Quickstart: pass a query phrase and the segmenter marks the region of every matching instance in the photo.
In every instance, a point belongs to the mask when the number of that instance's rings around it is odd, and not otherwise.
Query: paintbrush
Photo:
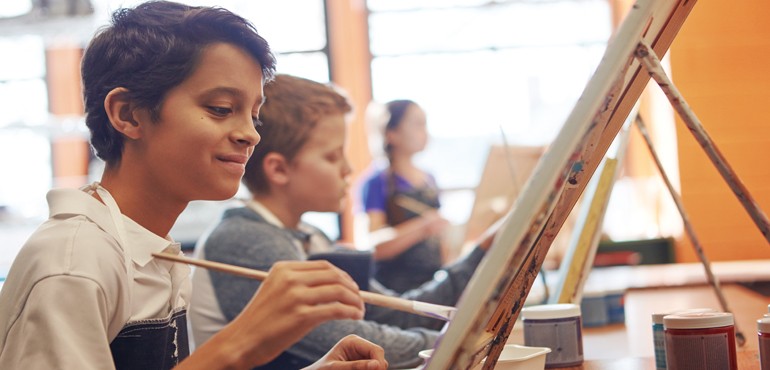
[[[360,295],[365,303],[420,315],[447,321],[451,320],[456,310],[454,307],[409,300],[365,291],[360,291]],[[153,253],[152,255],[157,258],[193,265],[212,270],[218,271],[262,281],[268,277],[268,272],[237,266],[212,261],[190,258],[179,255],[167,253]]]
[[[403,195],[397,194],[399,195],[395,195],[394,200],[396,204],[414,213],[419,214],[436,209],[429,205],[410,197]]]

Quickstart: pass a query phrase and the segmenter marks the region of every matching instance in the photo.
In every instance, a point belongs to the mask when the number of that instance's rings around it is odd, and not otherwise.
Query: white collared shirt
[[[75,189],[56,189],[47,193],[51,216],[28,240],[14,261],[0,295],[0,368],[110,369],[114,367],[109,345],[126,324],[140,321],[167,317],[175,309],[186,306],[190,295],[190,270],[188,266],[152,258],[151,252],[181,253],[179,245],[169,238],[159,237],[123,215],[126,242],[122,244],[107,207],[90,195]],[[127,255],[131,260],[130,264],[124,263]]]

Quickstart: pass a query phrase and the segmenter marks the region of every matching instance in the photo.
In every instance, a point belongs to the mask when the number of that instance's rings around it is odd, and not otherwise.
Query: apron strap
[[[128,288],[129,305],[132,294],[133,270],[132,260],[128,252],[127,234],[121,211],[115,200],[107,190],[101,186],[99,182],[94,182],[80,189],[91,195],[95,193],[100,197],[102,201],[107,207],[109,211],[118,236],[118,242],[123,252],[126,271],[128,279],[127,289]]]

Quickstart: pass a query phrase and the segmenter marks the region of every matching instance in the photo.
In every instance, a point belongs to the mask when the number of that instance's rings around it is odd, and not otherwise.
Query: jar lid
[[[731,313],[719,312],[693,312],[689,313],[677,313],[665,316],[664,319],[664,327],[674,329],[687,329],[710,328],[729,326],[733,325],[734,323],[733,315]]]
[[[764,333],[770,333],[770,317],[764,317],[758,320],[757,319],[757,323],[758,331]]]
[[[580,305],[564,303],[562,304],[549,304],[526,307],[522,309],[521,314],[523,319],[549,319],[571,317],[579,317],[581,313],[580,310]]]
[[[668,315],[674,314],[685,313],[710,312],[716,312],[716,310],[709,308],[693,308],[689,309],[685,309],[659,313],[652,313],[652,320],[654,324],[663,324],[663,318]]]

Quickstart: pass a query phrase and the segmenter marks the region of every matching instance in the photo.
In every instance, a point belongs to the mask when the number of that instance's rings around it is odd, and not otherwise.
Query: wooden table
[[[625,295],[625,323],[583,329],[584,365],[567,369],[605,369],[640,370],[655,369],[653,347],[651,314],[658,312],[667,312],[678,309],[706,307],[721,311],[719,303],[713,290],[709,285],[693,285],[655,288],[629,289]],[[738,284],[729,283],[722,285],[723,293],[734,315],[737,329],[742,332],[746,340],[744,346],[737,348],[738,354],[739,370],[759,369],[758,348],[756,320],[767,312],[770,299]],[[517,323],[509,339],[509,343],[523,344],[523,332],[521,323]]]
[[[562,368],[562,370],[582,369],[587,370],[655,370],[651,314],[691,308],[710,308],[722,312],[715,292],[707,282],[703,267],[698,262],[660,265],[624,266],[595,269],[590,273],[585,289],[616,290],[625,290],[625,323],[583,329],[584,364],[577,367]],[[736,332],[741,332],[745,338],[745,344],[737,349],[738,370],[759,370],[758,343],[756,321],[767,313],[770,299],[739,284],[743,282],[770,282],[770,259],[761,260],[712,262],[712,270],[721,282],[723,293],[735,318]],[[507,343],[524,344],[522,322],[517,322]],[[556,272],[545,274],[549,284],[558,276]],[[538,295],[534,287],[529,296]]]
[[[564,368],[559,368],[558,370],[655,370],[655,362],[652,357],[636,358],[628,357],[626,358],[594,360],[587,360],[580,366]],[[737,352],[738,370],[760,370],[758,353],[754,350],[746,350]]]

